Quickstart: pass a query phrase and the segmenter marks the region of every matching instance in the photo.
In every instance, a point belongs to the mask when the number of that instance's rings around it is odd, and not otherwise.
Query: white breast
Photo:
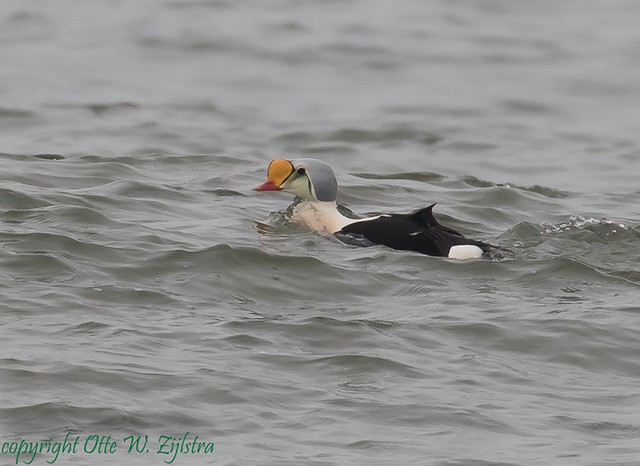
[[[294,222],[299,223],[314,231],[332,234],[340,230],[345,226],[357,220],[345,217],[337,210],[337,206],[335,202],[316,202],[304,201],[294,206],[291,219]]]

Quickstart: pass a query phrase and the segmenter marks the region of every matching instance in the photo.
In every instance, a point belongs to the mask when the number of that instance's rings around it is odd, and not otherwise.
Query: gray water
[[[76,451],[38,454],[31,464],[166,464],[173,456],[160,452],[162,436],[214,443],[214,452],[180,453],[172,464],[539,464],[637,464],[640,460],[640,224],[638,220],[640,141],[640,3],[632,0],[326,1],[48,1],[5,0],[0,7],[0,329],[1,449],[27,442],[78,440]],[[253,193],[272,157],[325,159],[336,170],[341,188],[339,202],[356,213],[405,212],[436,202],[439,220],[471,236],[512,250],[503,260],[454,261],[376,247],[360,249],[287,223],[287,209],[293,199],[284,193]],[[128,452],[126,437],[147,435],[149,453]],[[31,457],[2,452],[1,464],[25,464]],[[109,437],[115,449],[98,454],[95,435]]]

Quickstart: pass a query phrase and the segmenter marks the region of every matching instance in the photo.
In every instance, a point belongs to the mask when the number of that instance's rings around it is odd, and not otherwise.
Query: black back
[[[361,235],[372,243],[383,245],[400,250],[410,250],[433,256],[448,256],[451,247],[457,245],[474,245],[480,247],[484,252],[489,252],[489,244],[465,238],[462,234],[452,229],[439,224],[432,212],[435,203],[427,207],[416,211],[410,214],[396,214],[384,215],[372,220],[355,222],[344,227],[339,233]]]

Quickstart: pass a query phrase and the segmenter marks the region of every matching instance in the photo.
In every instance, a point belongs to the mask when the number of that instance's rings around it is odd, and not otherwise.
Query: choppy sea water
[[[172,464],[636,464],[640,455],[640,266],[638,109],[640,105],[640,5],[632,0],[551,2],[293,1],[33,1],[5,1],[0,14],[0,342],[2,465],[31,460],[10,452],[24,441],[40,445],[69,442],[65,451],[36,454],[34,464],[166,464],[182,440],[216,444],[213,452],[179,452]],[[288,224],[286,213],[293,199],[282,193],[254,193],[250,188],[262,181],[270,158],[320,157],[334,167],[341,187],[339,202],[356,213],[407,212],[434,202],[441,222],[512,251],[503,260],[454,261],[376,247],[360,249]],[[128,451],[133,439],[147,437],[147,451]]]

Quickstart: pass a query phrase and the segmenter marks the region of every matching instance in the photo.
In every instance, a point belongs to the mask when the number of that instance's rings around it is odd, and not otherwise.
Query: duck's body
[[[337,194],[337,182],[332,169],[323,162],[313,159],[300,159],[292,161],[279,159],[271,162],[268,171],[268,181],[254,189],[261,191],[287,191],[306,200],[297,205],[294,214],[312,230],[330,232],[340,238],[365,238],[369,243],[388,246],[394,249],[415,251],[423,254],[461,259],[480,258],[482,254],[489,251],[490,246],[485,243],[465,238],[461,233],[439,224],[433,215],[432,210],[435,204],[408,214],[384,214],[372,217],[357,219],[348,218],[338,211],[336,200]]]

